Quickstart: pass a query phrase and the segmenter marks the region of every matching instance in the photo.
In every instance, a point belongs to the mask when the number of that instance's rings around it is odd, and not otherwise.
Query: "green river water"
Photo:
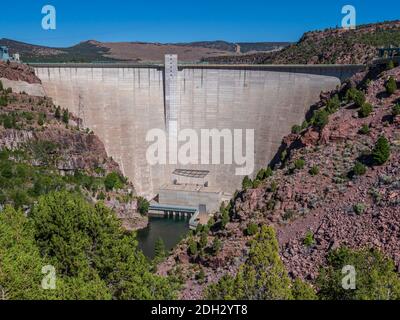
[[[181,218],[177,217],[173,218],[161,217],[150,217],[148,227],[137,232],[137,238],[139,243],[139,247],[143,252],[145,256],[151,259],[154,257],[154,245],[158,238],[161,238],[164,242],[165,246],[168,251],[172,249],[182,238],[188,234],[189,230],[189,218]]]

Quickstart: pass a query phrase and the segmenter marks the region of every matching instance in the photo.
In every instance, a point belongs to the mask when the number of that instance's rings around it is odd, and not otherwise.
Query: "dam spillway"
[[[235,174],[236,166],[230,164],[186,165],[150,165],[146,158],[146,151],[150,143],[145,141],[148,131],[155,128],[167,130],[166,113],[166,82],[168,78],[162,65],[102,65],[80,64],[75,65],[59,64],[57,65],[33,65],[36,74],[41,80],[46,94],[53,99],[55,104],[68,109],[83,119],[84,125],[94,131],[104,142],[107,152],[119,163],[124,174],[132,180],[139,194],[149,197],[156,195],[160,187],[173,182],[173,172],[177,169],[208,170],[207,184],[226,192],[233,192],[240,187],[243,177]],[[290,130],[294,124],[301,124],[310,105],[318,101],[321,92],[335,89],[342,80],[361,70],[362,66],[230,66],[189,65],[178,67],[175,79],[174,101],[176,105],[174,118],[180,130],[190,128],[197,130],[206,129],[254,129],[255,134],[254,157],[254,175],[261,168],[266,166],[278,150],[282,139]]]

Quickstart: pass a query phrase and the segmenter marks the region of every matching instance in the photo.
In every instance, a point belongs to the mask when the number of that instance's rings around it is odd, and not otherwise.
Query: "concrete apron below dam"
[[[54,65],[33,65],[36,74],[41,80],[45,93],[54,100],[55,104],[68,109],[83,119],[84,125],[94,131],[103,141],[109,155],[120,164],[122,171],[133,181],[138,193],[152,199],[159,194],[159,203],[194,207],[205,203],[208,211],[216,210],[221,200],[228,199],[235,190],[240,188],[244,176],[236,175],[237,164],[198,164],[193,165],[173,164],[159,164],[151,165],[146,157],[147,150],[154,142],[145,141],[150,130],[158,128],[176,135],[183,129],[194,129],[200,138],[202,129],[235,130],[254,130],[254,169],[249,175],[254,176],[260,168],[266,167],[280,146],[282,138],[289,132],[294,124],[301,124],[309,107],[319,100],[320,92],[333,90],[345,79],[365,68],[361,66],[212,66],[208,65],[178,66],[175,56],[167,56],[165,66],[154,65],[150,66],[119,64],[93,65],[89,64],[75,65],[62,64]],[[225,143],[220,144],[222,163]]]

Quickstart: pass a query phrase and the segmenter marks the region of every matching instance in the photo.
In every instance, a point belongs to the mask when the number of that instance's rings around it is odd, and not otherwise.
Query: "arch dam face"
[[[209,171],[207,178],[208,184],[228,193],[233,192],[240,187],[243,177],[235,174],[237,166],[233,164],[209,165],[150,165],[146,158],[146,152],[151,142],[146,142],[146,136],[149,130],[156,128],[167,130],[171,120],[176,122],[175,128],[210,129],[254,129],[254,175],[261,167],[266,167],[280,146],[282,138],[289,132],[294,124],[301,124],[307,111],[312,104],[318,101],[321,92],[335,89],[342,80],[362,70],[363,66],[231,66],[191,65],[179,66],[173,74],[162,65],[143,66],[122,64],[104,65],[81,64],[77,65],[62,64],[52,65],[32,65],[41,81],[46,94],[53,99],[56,104],[68,109],[83,119],[84,125],[90,128],[102,139],[108,152],[120,165],[123,171],[132,181],[140,194],[150,197],[156,195],[160,186],[172,183],[174,169],[192,169]]]

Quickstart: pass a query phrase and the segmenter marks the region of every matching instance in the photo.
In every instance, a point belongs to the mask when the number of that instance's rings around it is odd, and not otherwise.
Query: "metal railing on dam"
[[[162,212],[163,215],[168,215],[171,213],[173,216],[178,215],[183,215],[187,216],[188,215],[190,216],[189,225],[190,229],[195,230],[197,227],[199,223],[198,218],[199,214],[199,210],[195,208],[172,205],[155,204],[151,204],[149,208],[149,212],[154,211],[158,212]]]
[[[304,65],[295,64],[277,65],[267,64],[263,65],[237,64],[178,64],[178,70],[181,71],[186,69],[223,70],[237,70],[260,71],[280,72],[297,73],[329,76],[334,76],[343,81],[357,73],[365,70],[368,66],[360,64],[326,64]],[[155,64],[123,63],[30,63],[29,65],[34,68],[119,68],[150,69],[164,70],[164,64],[155,63]]]

